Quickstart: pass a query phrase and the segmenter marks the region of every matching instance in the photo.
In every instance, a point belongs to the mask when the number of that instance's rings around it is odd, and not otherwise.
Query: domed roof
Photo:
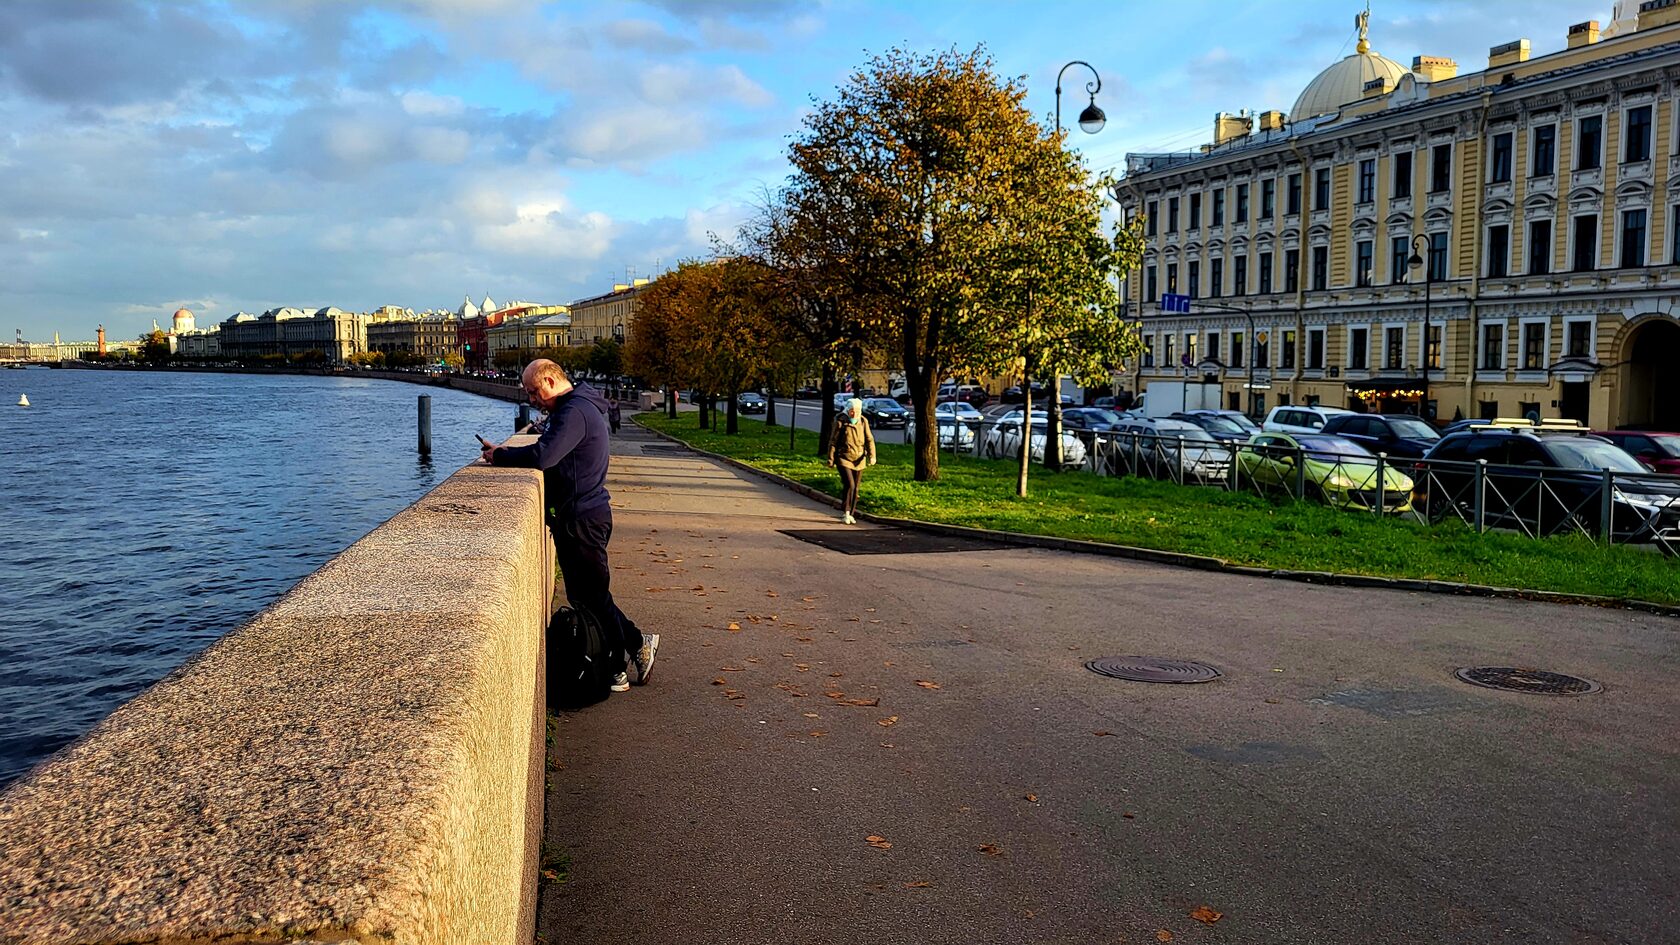
[[[191,311],[183,307],[175,311],[174,316],[176,318],[190,318],[194,317]]]
[[[1365,14],[1356,19],[1360,32],[1357,51],[1327,68],[1312,80],[1299,96],[1289,115],[1290,121],[1298,121],[1338,111],[1344,106],[1362,99],[1365,84],[1373,79],[1387,77],[1391,88],[1409,71],[1404,65],[1371,51],[1367,38]]]

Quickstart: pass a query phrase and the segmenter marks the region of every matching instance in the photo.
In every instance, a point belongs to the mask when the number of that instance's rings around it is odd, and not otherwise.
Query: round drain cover
[[[1595,681],[1577,677],[1532,669],[1500,667],[1467,667],[1456,670],[1455,676],[1461,680],[1479,686],[1510,691],[1540,694],[1567,695],[1579,695],[1601,692],[1603,687]]]
[[[1221,673],[1211,665],[1192,661],[1140,656],[1121,656],[1095,659],[1085,663],[1086,668],[1096,673],[1113,678],[1136,681],[1162,683],[1204,683],[1219,677]]]

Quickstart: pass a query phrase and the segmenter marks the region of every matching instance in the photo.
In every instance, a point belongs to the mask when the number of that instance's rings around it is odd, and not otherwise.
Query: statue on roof
[[[1366,53],[1370,51],[1370,45],[1368,41],[1368,35],[1370,15],[1370,9],[1369,2],[1366,3],[1366,9],[1355,16],[1355,22],[1358,33],[1358,40],[1356,48],[1359,53]]]

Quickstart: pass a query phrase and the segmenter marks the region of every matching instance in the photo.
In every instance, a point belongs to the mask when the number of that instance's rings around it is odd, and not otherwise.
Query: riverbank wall
[[[536,470],[467,466],[299,583],[284,597],[112,715],[0,794],[0,943],[371,941],[399,943],[529,943],[533,938],[541,830],[546,721],[542,645],[553,592],[553,547],[542,517],[541,477]]]

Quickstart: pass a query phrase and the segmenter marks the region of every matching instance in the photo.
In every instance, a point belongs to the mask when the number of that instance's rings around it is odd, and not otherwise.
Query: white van
[[[1327,421],[1333,416],[1355,413],[1347,409],[1314,405],[1291,405],[1273,407],[1268,413],[1261,426],[1262,432],[1299,433],[1319,433]]]

